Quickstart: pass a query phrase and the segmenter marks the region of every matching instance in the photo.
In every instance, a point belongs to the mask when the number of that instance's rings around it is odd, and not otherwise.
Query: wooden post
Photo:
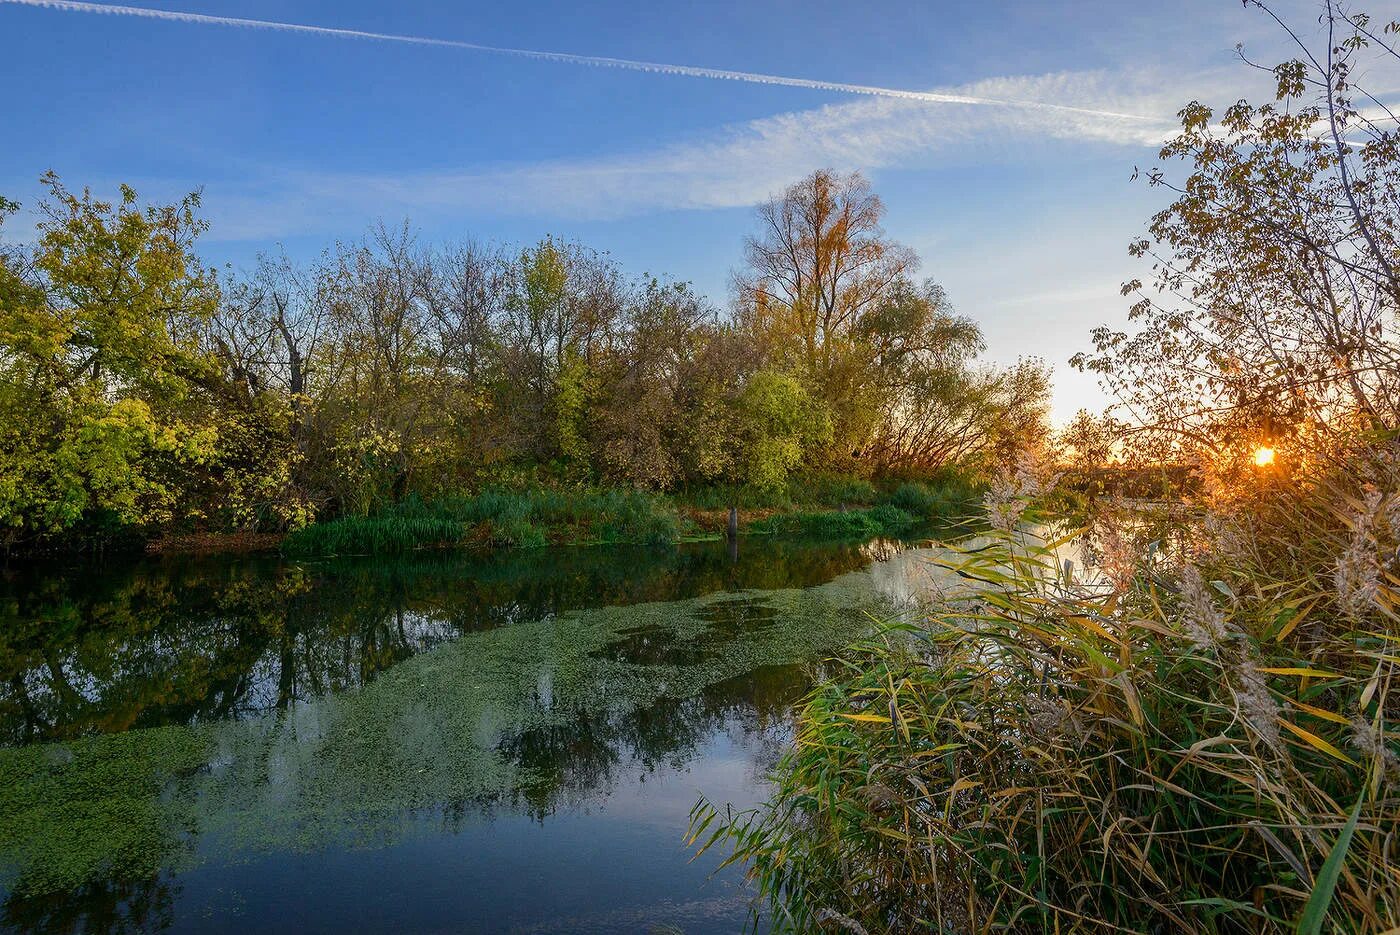
[[[731,506],[729,510],[727,533],[727,538],[731,541],[737,540],[738,530],[738,512],[736,507]]]

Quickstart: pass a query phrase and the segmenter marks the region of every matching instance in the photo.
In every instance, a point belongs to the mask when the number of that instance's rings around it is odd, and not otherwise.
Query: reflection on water
[[[168,724],[265,714],[302,700],[358,686],[402,660],[467,632],[546,618],[579,608],[681,599],[720,590],[787,588],[818,584],[866,564],[859,544],[746,541],[743,562],[731,563],[723,550],[710,542],[662,550],[639,548],[571,548],[506,552],[490,555],[433,554],[403,559],[288,564],[268,557],[177,559],[87,567],[21,566],[0,571],[0,742],[14,744]]]
[[[737,563],[721,542],[670,549],[554,549],[489,556],[435,555],[394,562],[286,563],[269,558],[161,561],[78,569],[10,568],[0,582],[0,739],[0,865],[0,926],[15,932],[317,930],[642,931],[663,923],[690,932],[736,932],[749,898],[738,875],[689,858],[679,841],[698,793],[742,807],[763,798],[763,776],[788,740],[790,708],[810,683],[813,664],[869,626],[867,611],[887,608],[898,577],[870,559],[903,560],[895,545],[744,542]]]

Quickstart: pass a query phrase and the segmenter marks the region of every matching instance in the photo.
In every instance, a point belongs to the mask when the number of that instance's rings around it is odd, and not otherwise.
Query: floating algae
[[[543,813],[606,782],[623,754],[635,761],[684,760],[700,735],[699,722],[725,706],[725,688],[821,658],[860,634],[885,606],[868,572],[853,572],[815,588],[721,592],[688,600],[593,609],[471,633],[400,662],[357,690],[301,701],[282,712],[243,720],[175,725],[0,751],[0,882],[16,896],[69,891],[101,879],[134,879],[183,870],[211,859],[238,860],[275,852],[388,845],[426,822],[448,823],[466,811],[501,805]],[[783,716],[792,691],[774,691],[772,717]]]

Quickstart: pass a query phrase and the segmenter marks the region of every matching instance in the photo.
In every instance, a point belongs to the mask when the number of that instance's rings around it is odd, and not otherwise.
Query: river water
[[[719,542],[665,549],[601,547],[328,562],[289,562],[267,556],[29,565],[0,569],[0,930],[11,932],[738,932],[748,922],[752,898],[737,867],[717,873],[718,853],[693,860],[683,843],[689,812],[700,796],[741,809],[763,801],[769,771],[791,737],[791,713],[828,655],[917,598],[929,573],[925,553],[907,543],[744,540],[736,552]]]

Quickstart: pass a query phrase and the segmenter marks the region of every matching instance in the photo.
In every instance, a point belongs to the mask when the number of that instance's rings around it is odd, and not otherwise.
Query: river
[[[546,932],[732,933],[747,923],[752,899],[738,867],[716,872],[718,853],[693,861],[682,840],[698,796],[743,809],[763,801],[768,773],[791,737],[791,712],[830,653],[869,630],[871,618],[900,612],[923,587],[924,554],[907,543],[744,540],[736,551],[719,542],[666,548],[596,547],[309,563],[259,556],[30,564],[0,569],[0,926],[6,932]]]

